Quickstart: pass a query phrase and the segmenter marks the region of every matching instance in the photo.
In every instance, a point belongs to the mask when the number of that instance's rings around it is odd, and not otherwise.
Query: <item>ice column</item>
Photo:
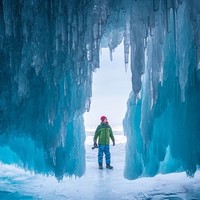
[[[153,176],[159,173],[167,173],[177,171],[185,171],[188,176],[193,176],[200,162],[199,157],[200,151],[198,142],[199,138],[199,127],[198,123],[200,116],[195,110],[199,105],[199,89],[200,85],[199,78],[199,35],[198,22],[200,5],[195,1],[134,1],[131,16],[132,20],[131,45],[131,54],[133,79],[133,91],[127,104],[128,109],[124,121],[124,129],[128,139],[126,147],[126,162],[124,174],[127,179],[134,179],[141,176]],[[144,30],[148,32],[144,36]],[[144,28],[140,27],[145,24]]]

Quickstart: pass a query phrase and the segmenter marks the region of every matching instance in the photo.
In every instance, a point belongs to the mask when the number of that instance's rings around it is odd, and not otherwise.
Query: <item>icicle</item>
[[[86,46],[87,53],[87,57],[88,61],[91,61],[92,59],[92,53],[91,46],[92,45],[88,44]]]
[[[129,56],[130,40],[130,14],[128,15],[129,14],[125,14],[125,24],[124,39],[124,59],[125,67],[125,71],[127,71],[127,67],[129,62]]]
[[[170,9],[167,9],[166,7],[166,16],[167,30],[168,34],[170,31]]]
[[[97,23],[93,24],[93,36],[94,40],[97,40],[99,37],[98,32],[99,34],[99,29],[97,28],[99,28]]]
[[[93,26],[93,31],[94,45],[94,49],[98,49],[98,45],[99,31],[99,27],[97,23],[96,22]]]
[[[108,6],[109,2],[108,0],[104,0],[102,1],[101,2],[101,23],[104,24],[105,24],[108,16],[110,12],[109,9],[109,4]]]
[[[112,54],[113,50],[110,48],[109,47],[110,57],[111,62],[113,59],[113,55]]]
[[[11,0],[3,0],[3,12],[4,16],[5,30],[5,34],[9,36],[12,36],[13,25],[12,22],[12,4]]]
[[[158,11],[160,6],[159,3],[160,5],[160,0],[153,0],[153,7],[154,11]]]

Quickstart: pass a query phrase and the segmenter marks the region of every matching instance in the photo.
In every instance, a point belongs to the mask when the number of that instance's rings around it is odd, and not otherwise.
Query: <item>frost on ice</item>
[[[153,176],[159,172],[164,173],[185,170],[189,176],[193,176],[200,161],[200,122],[200,114],[198,110],[200,99],[200,32],[200,2],[193,0],[142,0],[138,1],[90,0],[80,1],[76,0],[22,1],[0,0],[0,133],[0,159],[3,163],[16,164],[28,170],[45,174],[54,174],[59,180],[65,175],[83,176],[85,168],[85,151],[84,147],[85,133],[83,121],[83,114],[90,109],[92,78],[92,74],[99,65],[99,51],[101,47],[109,47],[111,59],[113,50],[123,41],[124,45],[124,61],[126,65],[129,61],[129,54],[131,55],[132,89],[127,105],[127,111],[124,121],[124,129],[127,136],[126,161],[124,174],[127,179],[134,179],[140,176]]]

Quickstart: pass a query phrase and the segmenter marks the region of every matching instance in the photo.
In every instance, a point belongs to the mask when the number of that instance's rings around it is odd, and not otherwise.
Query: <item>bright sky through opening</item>
[[[103,115],[107,116],[109,122],[113,129],[118,129],[122,130],[122,121],[125,115],[126,111],[126,103],[128,99],[131,89],[131,72],[129,66],[126,73],[124,61],[123,42],[121,45],[117,47],[113,53],[113,61],[110,60],[110,54],[108,48],[102,48],[100,55],[100,69],[97,69],[95,73],[93,73],[92,95],[90,111],[85,113],[84,117],[85,121],[85,126],[86,130],[91,129],[95,129],[100,122],[100,117]]]

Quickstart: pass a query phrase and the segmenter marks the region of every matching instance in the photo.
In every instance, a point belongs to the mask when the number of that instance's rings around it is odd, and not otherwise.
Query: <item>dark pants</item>
[[[103,161],[103,152],[105,155],[106,165],[110,165],[110,156],[111,158],[110,154],[110,150],[109,145],[101,145],[101,143],[98,147],[98,161],[99,165],[102,165]]]

